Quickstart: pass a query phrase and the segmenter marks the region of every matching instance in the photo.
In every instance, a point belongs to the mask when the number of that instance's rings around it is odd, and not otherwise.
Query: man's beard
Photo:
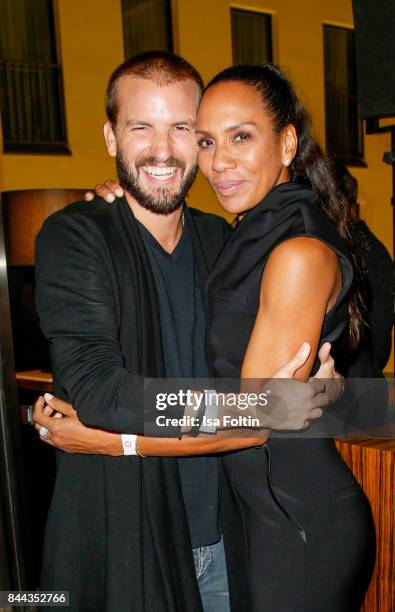
[[[116,157],[116,163],[118,175],[120,182],[123,187],[140,205],[154,213],[167,215],[176,210],[181,206],[185,199],[186,195],[193,183],[198,170],[197,164],[194,164],[186,174],[184,174],[186,165],[183,161],[173,157],[166,160],[166,167],[173,167],[180,168],[181,172],[181,180],[179,188],[176,193],[172,193],[164,187],[157,187],[153,193],[146,192],[140,185],[138,181],[138,177],[139,169],[143,166],[152,166],[159,165],[157,160],[152,157],[148,157],[140,161],[136,165],[136,170],[132,169],[125,158],[119,150]]]

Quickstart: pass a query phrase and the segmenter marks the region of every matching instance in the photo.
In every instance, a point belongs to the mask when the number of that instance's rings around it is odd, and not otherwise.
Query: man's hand
[[[304,365],[309,356],[311,348],[308,343],[303,343],[297,352],[287,364],[279,369],[270,379],[242,379],[239,397],[243,396],[243,409],[236,405],[221,405],[219,411],[219,417],[222,423],[221,430],[228,428],[232,418],[249,417],[260,420],[257,429],[264,429],[289,430],[294,431],[305,429],[313,419],[320,418],[323,413],[322,409],[330,403],[330,399],[325,391],[325,380],[313,378],[308,383],[294,378],[299,369]],[[327,365],[328,355],[325,351],[321,356]],[[329,366],[324,375],[329,375]],[[266,395],[267,403],[261,398]],[[248,425],[249,421],[245,421]]]
[[[111,179],[107,179],[103,184],[97,184],[95,187],[95,192],[89,191],[85,193],[85,200],[89,201],[93,200],[95,196],[100,196],[108,202],[113,203],[116,197],[121,197],[124,195],[124,191],[120,184],[115,181]]]
[[[38,431],[43,427],[48,430],[47,437],[41,437],[42,441],[68,453],[75,454],[104,454],[114,456],[123,455],[121,436],[118,434],[84,426],[78,418],[77,414],[72,405],[48,394],[43,397],[39,397],[34,405],[33,420]]]
[[[291,358],[289,362],[278,370],[273,376],[273,378],[294,378],[296,373],[306,362],[310,354],[311,348],[308,342],[304,342],[300,347],[295,355]]]
[[[336,372],[334,361],[330,354],[331,345],[327,341],[321,348],[318,354],[321,365],[316,375],[307,382],[300,381],[293,379],[296,372],[306,361],[310,352],[310,347],[307,343],[303,344],[297,353],[288,364],[276,372],[272,379],[268,383],[269,397],[268,406],[260,411],[260,418],[266,421],[266,426],[271,429],[290,430],[305,429],[312,420],[322,417],[323,408],[337,399],[340,393],[341,385],[341,376]]]
[[[297,431],[308,428],[311,421],[322,416],[324,407],[331,402],[325,391],[325,386],[322,380],[316,379],[306,382],[290,378],[271,378],[261,391],[266,391],[268,402],[266,406],[257,408],[257,416],[260,422],[260,426],[268,429]]]
[[[331,346],[329,342],[325,342],[322,346],[318,354],[320,361],[320,368],[313,378],[319,378],[324,382],[326,395],[329,397],[330,403],[335,402],[341,395],[343,390],[344,380],[342,376],[336,371],[334,360],[330,354]]]

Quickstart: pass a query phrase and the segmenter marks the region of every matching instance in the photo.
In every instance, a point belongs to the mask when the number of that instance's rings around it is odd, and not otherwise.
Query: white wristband
[[[123,449],[123,454],[126,455],[136,455],[138,454],[136,449],[137,435],[131,434],[132,435],[126,434],[121,434],[121,437]]]

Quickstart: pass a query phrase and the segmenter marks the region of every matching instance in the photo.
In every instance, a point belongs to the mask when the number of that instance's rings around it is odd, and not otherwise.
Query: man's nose
[[[215,149],[214,154],[212,160],[212,169],[216,172],[223,172],[228,169],[236,168],[236,160],[231,154],[227,147],[217,145]]]
[[[161,161],[165,161],[173,155],[173,149],[171,139],[169,133],[166,132],[156,133],[151,144],[151,149],[152,155],[156,158]]]

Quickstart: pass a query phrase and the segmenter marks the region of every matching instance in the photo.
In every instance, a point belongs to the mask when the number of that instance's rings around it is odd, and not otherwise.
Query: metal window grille
[[[231,13],[232,46],[233,64],[262,64],[273,61],[272,34],[272,18],[270,14],[243,10],[232,8]]]
[[[67,152],[66,141],[66,130],[63,97],[62,69],[57,61],[52,0],[0,0],[0,12],[2,16],[0,20],[0,101],[4,148],[4,152]]]
[[[172,34],[171,11],[170,0],[122,0],[122,10],[125,58],[127,59],[138,53],[150,50],[161,50],[172,51]]]
[[[359,115],[359,105],[357,96],[355,51],[354,40],[354,30],[335,26],[324,25],[324,65],[325,87],[326,135],[327,152],[341,162],[350,165],[358,165],[363,164],[364,151],[363,146],[363,124]]]
[[[0,84],[2,103],[2,112],[4,147],[6,152],[21,151],[40,151],[43,147],[47,150],[51,147],[55,150],[64,146],[66,142],[66,138],[62,96],[62,79],[60,66],[56,64],[43,64],[23,62],[0,61]]]

